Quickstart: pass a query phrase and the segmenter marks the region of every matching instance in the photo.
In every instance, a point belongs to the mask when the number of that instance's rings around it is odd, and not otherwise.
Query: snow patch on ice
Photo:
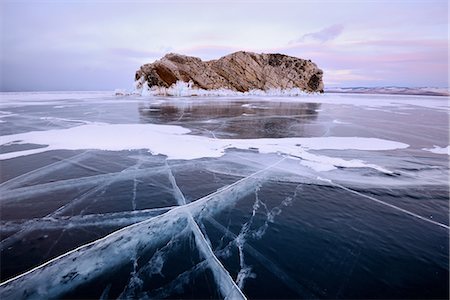
[[[446,147],[441,147],[434,145],[433,148],[423,148],[422,150],[430,152],[437,154],[446,154],[450,156],[450,145]]]
[[[271,108],[267,106],[263,106],[254,104],[244,104],[240,106],[244,108],[255,109],[269,109]]]
[[[377,165],[373,164],[368,164],[361,160],[357,159],[346,160],[341,158],[332,157],[304,152],[302,156],[301,164],[319,172],[334,170],[338,167],[349,168],[371,168],[386,174],[392,174],[393,172]]]
[[[53,106],[53,108],[58,109],[66,108],[73,107],[75,106],[73,105],[56,105],[58,106]]]
[[[315,170],[316,171],[320,172],[333,170],[338,168],[333,165],[328,164],[314,161],[301,160],[300,163],[305,166]]]
[[[47,145],[47,147],[29,150],[0,154],[0,160],[53,150],[70,150],[93,149],[115,151],[146,149],[154,155],[160,154],[165,155],[170,159],[191,159],[221,157],[227,149],[258,149],[260,153],[279,153],[302,159],[303,164],[317,171],[331,170],[337,167],[366,167],[373,168],[382,172],[390,173],[389,171],[379,166],[367,164],[359,160],[347,160],[309,153],[308,150],[320,150],[324,149],[341,150],[390,150],[406,148],[410,145],[398,142],[374,138],[350,137],[279,138],[243,139],[220,139],[201,136],[189,135],[190,130],[180,126],[148,124],[89,124],[65,129],[60,129],[44,131],[38,131],[2,136],[2,145],[13,142]]]

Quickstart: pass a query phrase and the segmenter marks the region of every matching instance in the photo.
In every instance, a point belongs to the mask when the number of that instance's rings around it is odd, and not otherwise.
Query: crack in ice
[[[247,237],[251,237],[256,240],[262,238],[266,231],[270,223],[273,223],[277,215],[281,214],[282,208],[290,205],[297,195],[297,193],[299,186],[296,187],[294,193],[291,197],[287,197],[278,205],[269,210],[265,202],[259,199],[258,192],[261,186],[257,186],[255,192],[255,201],[252,207],[252,213],[249,220],[242,226],[238,235],[233,234],[229,229],[224,227],[212,218],[208,218],[208,222],[215,223],[212,225],[233,239],[221,250],[217,252],[219,256],[230,256],[230,248],[234,245],[237,247],[239,256],[240,270],[237,277],[236,282],[239,288],[242,289],[245,283],[248,278],[255,278],[256,274],[252,273],[252,268],[245,263],[244,250],[248,245]],[[256,214],[260,207],[263,207],[265,211],[265,220],[263,225],[255,229],[251,229]]]
[[[287,286],[305,299],[314,299],[318,297],[311,292],[305,287],[293,279],[287,274],[275,263],[257,250],[248,243],[245,243],[244,247],[247,252],[254,258],[261,263],[261,265],[283,282]],[[211,217],[208,217],[207,219],[209,223],[223,234],[228,237],[234,241],[238,236]],[[231,243],[221,250],[215,252],[217,256],[228,256]]]
[[[45,166],[31,171],[8,180],[0,184],[0,190],[6,190],[18,187],[29,181],[45,176],[53,172],[64,168],[71,164],[77,163],[85,158],[90,155],[90,151],[87,151],[69,158],[65,159],[59,161]]]
[[[60,207],[53,212],[45,216],[45,218],[51,218],[56,216],[60,216],[86,200],[93,195],[103,190],[108,186],[116,182],[121,181],[138,176],[148,176],[149,169],[134,170],[134,167],[130,167],[119,172],[93,176],[81,178],[65,180],[51,183],[37,185],[40,189],[35,186],[21,188],[9,191],[9,194],[16,196],[32,195],[33,191],[37,190],[41,192],[49,193],[51,191],[55,192],[55,190],[64,189],[76,183],[80,186],[84,186],[86,184],[96,184],[96,186],[90,189],[66,204]],[[30,224],[29,226],[24,227],[18,232],[7,238],[0,241],[0,248],[4,249],[23,238],[29,232],[34,230],[34,224]],[[166,167],[160,167],[158,168],[152,168],[153,174],[164,171]],[[84,214],[88,207],[87,205],[80,213],[80,216]],[[17,194],[14,194],[17,190],[25,191]],[[7,201],[11,199],[4,199],[4,195],[2,195],[2,200]],[[96,202],[99,198],[94,198],[92,203]],[[92,180],[94,176],[96,180]]]
[[[210,244],[189,211],[188,214],[188,223],[192,232],[193,232],[197,247],[201,254],[208,263],[209,268],[213,274],[217,285],[224,299],[246,299],[240,288],[234,282],[229,273],[217,257],[215,256]],[[168,169],[168,175],[174,191],[174,195],[176,198],[179,205],[186,205],[186,200],[177,183],[169,166],[166,161]]]
[[[136,205],[137,189],[138,181],[136,176],[134,176],[133,181],[132,200],[131,198],[132,209],[133,211],[136,210],[137,204]],[[142,164],[143,164],[143,160],[141,159],[141,155],[139,155],[137,159],[137,163],[136,164],[133,168],[133,170],[139,170]]]
[[[70,216],[48,216],[41,218],[22,221],[18,220],[14,221],[0,221],[0,233],[9,233],[19,231],[25,228],[31,229],[28,232],[39,230],[72,229],[71,228],[79,229],[77,228],[108,226],[114,227],[123,226],[127,226],[132,224],[141,222],[152,217],[162,214],[176,207],[174,206],[167,207],[155,208],[141,210],[120,212],[114,213],[94,214]]]
[[[70,251],[0,284],[0,296],[4,299],[33,298],[40,298],[45,297],[58,298],[74,288],[95,278],[130,260],[134,254],[130,249],[137,249],[142,252],[149,248],[168,241],[171,233],[178,232],[188,225],[187,211],[194,217],[201,218],[216,213],[231,205],[252,191],[254,186],[265,178],[264,173],[273,166],[269,167],[252,174],[229,185],[194,202],[173,209],[163,214],[133,225],[127,226],[104,237]]]
[[[166,168],[165,166],[158,167],[139,169],[128,168],[121,171],[104,174],[61,180],[53,182],[38,184],[31,186],[22,187],[10,190],[1,191],[2,195],[0,202],[1,204],[14,203],[21,200],[39,195],[55,193],[69,189],[96,186],[112,182],[130,180],[134,178],[146,177],[152,175],[165,172]]]
[[[317,179],[328,183],[332,185],[340,188],[349,192],[363,197],[396,210],[404,213],[413,217],[427,222],[449,230],[450,226],[433,220],[429,219],[417,214],[389,203],[386,202],[376,198],[359,192],[334,182],[331,180],[325,178],[319,177],[317,177]]]

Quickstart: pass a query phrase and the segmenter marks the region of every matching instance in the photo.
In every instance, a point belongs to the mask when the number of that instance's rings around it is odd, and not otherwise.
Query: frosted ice
[[[160,87],[149,87],[147,82],[142,77],[136,85],[135,89],[132,93],[139,93],[143,96],[176,96],[180,97],[201,96],[273,96],[291,96],[308,95],[302,89],[298,88],[283,89],[275,88],[267,90],[260,90],[256,89],[245,92],[240,92],[225,88],[220,89],[208,90],[193,87],[193,82],[188,82],[178,81],[169,87],[168,88]],[[136,86],[141,86],[140,89]]]

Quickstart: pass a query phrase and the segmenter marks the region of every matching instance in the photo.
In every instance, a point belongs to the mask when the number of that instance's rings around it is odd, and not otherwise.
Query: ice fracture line
[[[57,171],[66,167],[72,164],[77,163],[89,156],[89,151],[87,151],[69,158],[64,159],[31,171],[16,177],[12,178],[7,181],[0,184],[0,190],[6,190],[18,187],[30,181],[47,175],[53,172]]]
[[[216,283],[220,290],[221,295],[226,299],[246,299],[246,298],[238,286],[234,282],[229,273],[215,255],[208,242],[198,226],[191,213],[187,211],[188,215],[188,223],[194,235],[195,241],[198,249],[204,258],[208,263],[208,265],[214,276]],[[168,169],[168,175],[174,191],[174,195],[176,198],[179,205],[186,205],[186,200],[178,185],[177,184],[170,167],[166,162]]]
[[[130,261],[135,254],[134,249],[144,252],[151,247],[156,247],[162,243],[166,243],[174,233],[179,232],[188,225],[187,212],[196,218],[203,218],[216,213],[232,205],[237,201],[254,191],[254,186],[268,177],[264,173],[282,160],[275,164],[241,179],[194,202],[173,209],[159,216],[125,227],[99,239],[67,252],[51,260],[0,284],[0,298],[5,299],[42,298],[60,298],[69,291],[98,277],[105,273],[109,272],[125,262]]]
[[[450,229],[448,225],[432,220],[429,219],[412,212],[389,203],[383,201],[371,196],[363,194],[359,192],[346,187],[342,185],[336,183],[331,180],[325,178],[319,177],[317,177],[317,179],[335,186],[352,193],[363,197],[371,200],[378,203],[394,209],[409,215],[416,218],[427,222],[441,227],[446,229]]]

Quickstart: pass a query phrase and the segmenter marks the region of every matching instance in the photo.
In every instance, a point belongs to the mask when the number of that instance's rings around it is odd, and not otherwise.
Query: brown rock
[[[237,91],[244,92],[254,89],[267,90],[273,88],[287,89],[292,88],[299,88],[308,92],[323,92],[324,85],[322,79],[323,71],[314,63],[308,60],[280,54],[260,54],[249,52],[240,51],[225,56],[217,60],[203,61],[199,58],[170,53],[153,63],[144,65],[136,72],[135,80],[142,83],[146,81],[150,87],[156,86],[161,87],[169,87],[177,81],[192,82],[194,87],[208,90],[226,88]]]

